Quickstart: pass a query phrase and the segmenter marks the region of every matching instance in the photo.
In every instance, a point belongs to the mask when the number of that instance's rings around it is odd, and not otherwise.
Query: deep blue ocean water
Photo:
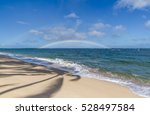
[[[27,62],[39,64],[49,67],[51,66],[50,63],[54,63],[53,67],[54,67],[68,71],[72,73],[73,74],[77,74],[82,76],[87,77],[103,80],[105,80],[121,84],[121,85],[129,87],[132,91],[138,94],[146,97],[150,97],[150,49],[0,49],[0,54],[7,55],[14,57]]]

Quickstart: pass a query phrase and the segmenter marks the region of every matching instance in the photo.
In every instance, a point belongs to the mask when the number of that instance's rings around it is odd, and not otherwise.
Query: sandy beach
[[[0,98],[135,98],[133,97],[137,98],[140,96],[138,96],[133,93],[127,88],[114,83],[87,78],[82,77],[69,74],[68,72],[63,71],[53,68],[46,68],[46,67],[28,63],[5,56],[0,55]]]

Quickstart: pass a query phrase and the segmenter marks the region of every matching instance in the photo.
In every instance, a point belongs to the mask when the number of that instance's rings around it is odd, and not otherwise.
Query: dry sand
[[[9,57],[5,56],[0,56],[0,97],[3,98],[52,98],[50,97],[56,98],[54,97],[61,98],[98,98],[102,97],[107,98],[107,97],[114,98],[119,98],[123,97],[127,98],[140,97],[133,93],[127,88],[114,83],[103,81],[88,78],[84,78],[79,76],[75,76],[71,75],[67,72],[52,68],[46,68],[46,67],[28,63],[23,62],[19,60],[13,59]]]

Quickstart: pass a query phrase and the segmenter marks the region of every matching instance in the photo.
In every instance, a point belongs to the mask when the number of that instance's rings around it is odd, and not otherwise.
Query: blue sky
[[[68,48],[72,47],[79,48],[77,47],[84,48],[88,47],[91,48],[140,48],[150,48],[150,0],[0,0],[0,48],[63,48]]]

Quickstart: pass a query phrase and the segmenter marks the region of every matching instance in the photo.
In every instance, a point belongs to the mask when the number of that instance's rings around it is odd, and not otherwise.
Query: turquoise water
[[[56,68],[62,69],[70,72],[73,74],[77,74],[82,76],[87,77],[115,82],[128,87],[134,92],[138,94],[143,96],[150,97],[150,49],[0,49],[1,54],[9,55],[22,60],[29,62],[43,65],[51,67],[50,66],[50,62],[53,63]]]

